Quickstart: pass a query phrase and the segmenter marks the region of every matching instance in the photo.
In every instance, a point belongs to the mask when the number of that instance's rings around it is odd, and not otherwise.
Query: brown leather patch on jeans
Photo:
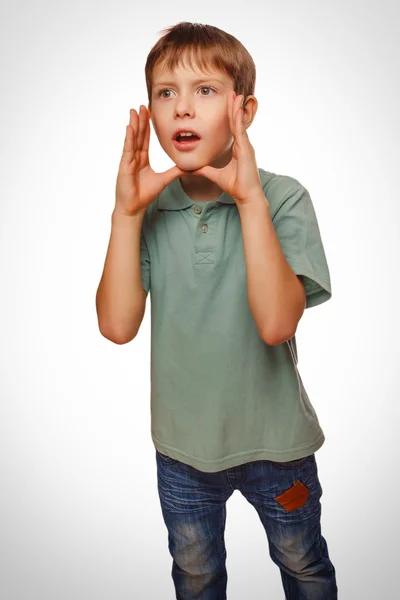
[[[287,512],[289,512],[301,507],[306,503],[309,493],[309,489],[299,480],[297,480],[292,487],[280,495],[274,498]]]

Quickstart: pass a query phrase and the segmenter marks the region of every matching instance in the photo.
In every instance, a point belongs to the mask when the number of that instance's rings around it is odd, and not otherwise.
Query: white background
[[[1,73],[1,265],[0,596],[6,600],[173,600],[174,595],[166,532],[157,495],[155,453],[150,433],[150,298],[140,332],[132,343],[120,347],[100,336],[94,302],[109,239],[117,173],[130,109],[147,103],[144,63],[161,30],[182,20],[209,23],[232,33],[247,47],[256,62],[259,110],[249,133],[260,168],[297,178],[309,191],[315,208],[331,274],[333,296],[329,302],[305,311],[297,332],[300,372],[327,439],[317,455],[322,490],[322,526],[337,573],[340,600],[378,600],[397,597],[398,512],[399,336],[398,306],[399,204],[399,5],[395,2],[242,2],[230,1],[185,3],[87,2],[83,1],[3,4],[0,15]],[[228,600],[248,598],[284,600],[279,571],[269,557],[264,529],[253,507],[237,491],[227,504]],[[150,159],[158,172],[172,166],[152,131]]]

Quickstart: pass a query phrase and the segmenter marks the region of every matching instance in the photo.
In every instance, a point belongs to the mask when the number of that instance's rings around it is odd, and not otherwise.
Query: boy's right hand
[[[141,105],[138,114],[135,109],[130,109],[130,123],[126,129],[126,135],[116,185],[116,203],[114,212],[124,215],[131,216],[145,210],[167,185],[185,172],[175,166],[162,173],[155,173],[149,163],[150,117],[146,107]]]

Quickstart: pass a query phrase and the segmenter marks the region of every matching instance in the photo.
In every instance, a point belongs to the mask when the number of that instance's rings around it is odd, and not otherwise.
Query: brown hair
[[[256,69],[253,59],[242,43],[233,36],[214,26],[196,23],[181,22],[160,32],[164,34],[153,47],[148,55],[145,67],[145,76],[149,102],[151,107],[152,85],[152,75],[154,67],[162,62],[168,70],[174,69],[182,60],[182,56],[187,54],[190,67],[193,68],[192,57],[201,70],[207,70],[210,66],[230,76],[234,83],[234,91],[238,94],[244,94],[245,98],[249,95],[254,95],[256,76]]]

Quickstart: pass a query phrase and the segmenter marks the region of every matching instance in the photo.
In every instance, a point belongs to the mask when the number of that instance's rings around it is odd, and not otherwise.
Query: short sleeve
[[[321,304],[330,299],[332,294],[329,270],[314,207],[308,191],[300,184],[292,188],[279,204],[272,219],[283,252],[288,263],[296,275],[302,275],[306,298],[306,309]]]
[[[150,257],[147,245],[142,231],[141,230],[140,243],[140,256],[141,272],[142,286],[144,290],[148,293],[150,288],[150,283],[151,279],[150,272]]]

